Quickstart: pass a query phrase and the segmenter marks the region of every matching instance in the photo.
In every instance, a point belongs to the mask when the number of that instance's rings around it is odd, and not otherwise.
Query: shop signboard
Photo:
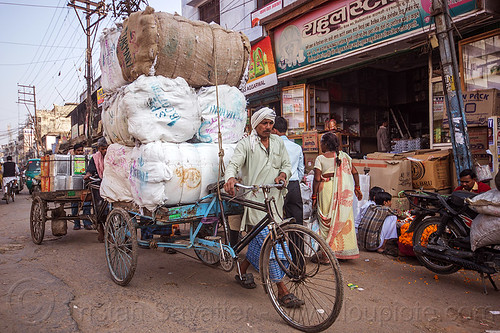
[[[303,152],[318,152],[319,148],[318,141],[318,132],[316,131],[308,131],[302,133],[302,148]]]
[[[277,0],[273,2],[272,2],[265,6],[251,13],[251,26],[254,27],[259,24],[260,20],[282,9],[283,5],[282,0]]]
[[[418,31],[432,23],[430,14],[431,0],[344,0],[342,1],[333,1],[277,28],[274,35],[278,74],[282,74],[354,51],[358,51],[380,42],[387,42],[403,35]],[[449,0],[451,17],[458,16],[479,9],[476,0]]]
[[[271,37],[267,37],[252,46],[250,55],[249,74],[249,79],[243,91],[244,94],[247,95],[272,86],[277,84],[277,77],[275,65],[270,38]]]

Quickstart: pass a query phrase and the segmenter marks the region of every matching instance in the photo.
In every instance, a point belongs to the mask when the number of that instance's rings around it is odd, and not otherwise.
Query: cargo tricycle
[[[330,248],[320,236],[304,226],[298,225],[291,219],[283,221],[271,208],[276,205],[275,199],[270,195],[270,189],[284,186],[279,184],[245,186],[237,183],[242,193],[234,197],[220,191],[223,182],[209,186],[209,195],[192,204],[169,206],[159,206],[153,212],[135,208],[132,204],[114,203],[105,223],[105,250],[108,268],[113,281],[119,285],[125,286],[131,281],[137,266],[139,246],[147,248],[167,248],[179,250],[193,249],[195,254],[205,265],[218,266],[229,273],[236,265],[240,276],[238,260],[243,250],[257,234],[267,228],[268,234],[261,247],[259,272],[264,289],[278,313],[289,325],[306,332],[316,332],[324,330],[331,326],[339,314],[343,299],[343,285],[341,272],[338,262]],[[248,233],[235,244],[230,244],[228,216],[241,214],[244,206],[266,212],[265,217]],[[189,224],[189,231],[178,235],[172,234],[166,239],[138,239],[138,230],[142,233],[151,228],[159,228],[176,224]],[[278,296],[276,275],[289,291],[305,302],[302,306],[293,308],[285,307]],[[265,202],[258,202],[245,198],[246,193],[264,191]]]
[[[100,180],[96,178],[91,178],[85,189],[63,190],[59,190],[47,192],[33,192],[32,203],[30,214],[30,227],[32,240],[36,244],[41,244],[44,238],[45,230],[45,225],[47,221],[65,221],[86,220],[90,220],[92,224],[92,228],[97,230],[101,235],[108,210],[108,203],[100,197],[99,192],[100,184]],[[83,208],[86,203],[90,203],[90,214],[83,213]],[[76,210],[76,214],[72,213]]]

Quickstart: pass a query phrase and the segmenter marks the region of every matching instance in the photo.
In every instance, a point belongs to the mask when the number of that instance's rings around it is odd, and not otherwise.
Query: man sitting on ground
[[[477,182],[476,175],[473,170],[469,169],[465,169],[459,174],[460,180],[461,185],[457,187],[454,191],[458,191],[460,190],[467,191],[475,193],[482,193],[491,190],[490,186],[481,182]]]
[[[388,243],[392,240],[397,240],[397,217],[395,212],[390,209],[392,198],[391,194],[384,192],[380,192],[375,195],[375,205],[369,206],[361,220],[358,229],[358,245],[359,247],[368,251],[376,251],[379,253],[388,254],[396,257],[398,254],[397,248],[389,248]]]
[[[358,228],[361,220],[369,206],[374,205],[375,205],[375,196],[377,193],[384,192],[384,189],[380,187],[376,186],[375,186],[370,189],[369,194],[369,199],[360,209],[358,214],[355,219],[355,229],[356,233],[358,232]]]

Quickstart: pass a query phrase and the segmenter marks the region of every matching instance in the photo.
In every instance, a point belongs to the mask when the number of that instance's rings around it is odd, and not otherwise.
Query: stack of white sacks
[[[493,189],[466,200],[471,207],[479,214],[473,221],[471,224],[470,238],[472,251],[474,251],[479,248],[490,245],[500,245],[500,188],[498,189]]]
[[[216,182],[218,174],[218,130],[216,90],[214,86],[200,88],[196,91],[181,77],[174,78],[141,75],[129,85],[123,78],[116,54],[116,47],[121,33],[117,29],[105,30],[100,38],[101,46],[100,62],[102,75],[101,81],[103,89],[107,96],[103,105],[102,118],[105,136],[110,144],[106,154],[103,180],[101,186],[101,195],[111,202],[119,201],[132,202],[151,210],[160,205],[170,205],[193,202],[208,194],[206,188],[208,184]],[[221,84],[218,88],[219,111],[225,164],[227,164],[233,154],[235,145],[243,136],[247,118],[245,97],[237,88]]]

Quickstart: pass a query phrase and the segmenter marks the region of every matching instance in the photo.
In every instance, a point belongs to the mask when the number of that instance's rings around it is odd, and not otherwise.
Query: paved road
[[[51,236],[49,223],[44,242],[40,245],[32,244],[29,231],[29,212],[31,200],[27,194],[20,194],[14,204],[0,203],[0,332],[264,332],[286,332],[294,331],[281,320],[260,286],[253,290],[242,289],[234,281],[234,272],[228,273],[203,265],[197,260],[181,254],[170,255],[158,250],[140,249],[137,271],[128,287],[116,286],[110,279],[105,260],[103,244],[98,243],[96,231],[68,230],[68,235],[58,238]],[[344,306],[338,320],[328,331],[359,332],[482,332],[489,330],[500,330],[500,316],[489,311],[500,311],[500,294],[490,291],[490,295],[483,295],[478,275],[472,272],[460,271],[452,275],[436,277],[411,258],[394,260],[374,253],[362,253],[361,259],[341,264],[346,289]],[[361,289],[348,289],[347,282],[357,284]]]

